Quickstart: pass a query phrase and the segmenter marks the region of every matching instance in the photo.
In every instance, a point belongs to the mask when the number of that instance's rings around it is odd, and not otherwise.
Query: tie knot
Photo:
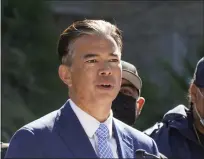
[[[104,124],[100,124],[99,128],[96,130],[96,133],[97,137],[107,139],[109,135],[109,131],[106,125]]]

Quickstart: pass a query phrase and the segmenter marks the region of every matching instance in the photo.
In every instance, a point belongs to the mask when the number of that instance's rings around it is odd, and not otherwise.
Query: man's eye
[[[116,59],[112,59],[108,61],[112,62],[118,62],[120,60]]]
[[[94,59],[86,61],[88,63],[96,63],[98,61]]]

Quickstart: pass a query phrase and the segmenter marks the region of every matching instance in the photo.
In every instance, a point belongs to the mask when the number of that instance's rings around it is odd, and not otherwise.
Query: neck
[[[204,126],[201,124],[200,119],[195,111],[193,111],[194,121],[195,126],[198,131],[203,134],[204,134]]]
[[[92,116],[93,117],[98,121],[102,123],[103,122],[107,120],[110,114],[111,110],[111,104],[113,103],[108,104],[94,103],[82,101],[77,100],[73,98],[70,99],[77,105],[75,106],[77,106],[85,112]]]
[[[76,105],[79,107],[84,111],[93,117],[98,121],[101,123],[105,122],[108,118],[110,115],[110,109],[106,110],[104,110],[103,106],[99,106],[95,107],[96,106],[90,106],[86,107],[81,105]]]
[[[204,134],[204,126],[199,122],[201,121],[195,121],[195,126],[196,128],[200,133]]]

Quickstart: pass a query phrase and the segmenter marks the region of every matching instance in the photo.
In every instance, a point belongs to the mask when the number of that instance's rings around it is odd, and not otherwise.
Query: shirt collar
[[[84,111],[79,107],[70,99],[68,100],[69,102],[71,107],[75,113],[79,120],[86,133],[89,138],[93,138],[94,135],[97,129],[99,128],[100,122],[90,115]],[[104,123],[107,127],[109,131],[109,138],[113,137],[112,136],[112,132],[113,114],[111,109],[110,114],[108,118]]]

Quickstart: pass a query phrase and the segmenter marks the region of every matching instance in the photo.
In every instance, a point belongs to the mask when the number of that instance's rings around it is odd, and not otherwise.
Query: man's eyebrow
[[[84,55],[83,58],[86,59],[96,57],[100,56],[97,54],[87,53],[89,54]]]
[[[96,57],[100,56],[97,54],[91,53],[87,53],[89,54],[86,54],[82,57],[85,59]],[[109,53],[109,55],[114,57],[118,57],[118,54],[114,53]]]
[[[116,53],[109,53],[110,56],[118,57],[118,54]]]

